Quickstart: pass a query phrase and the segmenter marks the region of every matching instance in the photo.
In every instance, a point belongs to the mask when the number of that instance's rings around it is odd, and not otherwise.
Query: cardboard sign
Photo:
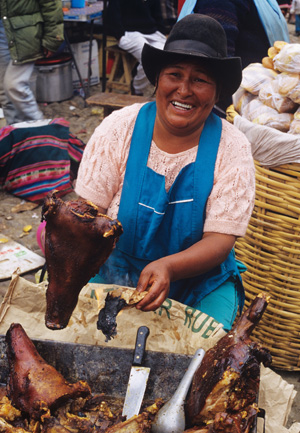
[[[10,279],[13,273],[19,268],[20,272],[18,273],[22,274],[35,269],[42,267],[45,263],[45,259],[37,254],[31,251],[22,245],[8,238],[4,235],[0,233],[0,239],[7,240],[7,242],[0,243],[0,280]]]

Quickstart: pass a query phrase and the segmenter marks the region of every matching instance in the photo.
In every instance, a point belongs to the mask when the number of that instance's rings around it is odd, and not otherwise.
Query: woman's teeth
[[[186,104],[181,103],[176,101],[172,101],[173,106],[174,106],[181,109],[188,110],[192,108],[192,105]]]

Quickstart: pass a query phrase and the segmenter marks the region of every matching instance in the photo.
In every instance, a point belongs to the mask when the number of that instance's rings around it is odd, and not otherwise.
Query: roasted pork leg
[[[259,388],[260,368],[261,361],[265,366],[271,365],[271,356],[268,350],[253,341],[249,338],[254,328],[261,318],[269,302],[269,296],[260,293],[254,300],[248,309],[244,312],[231,331],[218,341],[214,347],[207,351],[200,366],[194,376],[185,406],[186,418],[189,427],[209,425],[208,432],[233,432],[247,433],[258,410],[256,403]]]
[[[66,327],[78,301],[79,294],[84,285],[96,274],[103,263],[107,260],[123,230],[120,222],[98,212],[97,206],[90,202],[81,199],[64,202],[56,196],[55,191],[48,194],[44,202],[42,210],[42,219],[46,220],[45,255],[49,282],[46,294],[47,307],[45,321],[48,329],[62,329]]]
[[[48,364],[39,354],[35,346],[28,336],[23,328],[20,324],[16,323],[11,325],[6,334],[6,339],[9,368],[9,374],[7,386],[7,394],[14,406],[23,412],[28,413],[33,419],[38,419],[49,412],[49,410],[54,409],[62,405],[70,398],[85,397],[91,394],[91,390],[88,384],[82,381],[72,384],[67,382],[64,378],[55,368]]]

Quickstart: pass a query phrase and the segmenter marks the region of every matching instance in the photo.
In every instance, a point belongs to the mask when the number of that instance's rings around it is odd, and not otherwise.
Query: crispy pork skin
[[[98,212],[98,207],[92,203],[81,199],[64,202],[56,196],[55,190],[45,198],[42,210],[42,219],[46,220],[45,255],[49,282],[46,294],[46,301],[47,305],[45,321],[48,329],[62,329],[66,327],[78,301],[79,294],[84,285],[96,274],[103,263],[107,260],[123,230],[120,222]]]
[[[254,328],[261,318],[269,302],[269,296],[260,293],[254,300],[248,309],[244,312],[231,331],[222,338],[214,347],[207,351],[200,366],[194,376],[185,407],[187,423],[189,427],[198,426],[207,426],[207,432],[247,433],[258,411],[256,403],[259,388],[260,368],[261,361],[265,366],[271,365],[271,356],[268,350],[255,343],[249,338]]]
[[[6,334],[6,339],[9,368],[9,374],[7,386],[7,394],[14,406],[37,420],[51,410],[60,406],[70,398],[83,397],[91,394],[91,390],[89,386],[86,382],[80,381],[74,384],[68,383],[60,373],[43,359],[21,325],[17,323],[12,323]]]

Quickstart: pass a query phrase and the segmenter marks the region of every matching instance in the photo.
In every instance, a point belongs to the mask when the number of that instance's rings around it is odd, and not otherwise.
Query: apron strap
[[[126,245],[126,251],[133,252],[136,227],[137,215],[139,198],[147,165],[148,157],[152,141],[154,125],[156,116],[156,102],[150,102],[141,107],[137,117],[131,141],[124,179],[118,214],[118,218],[121,222],[124,230],[119,242],[119,246]],[[135,185],[134,189],[130,189],[130,185]],[[131,209],[130,214],[126,209]]]

